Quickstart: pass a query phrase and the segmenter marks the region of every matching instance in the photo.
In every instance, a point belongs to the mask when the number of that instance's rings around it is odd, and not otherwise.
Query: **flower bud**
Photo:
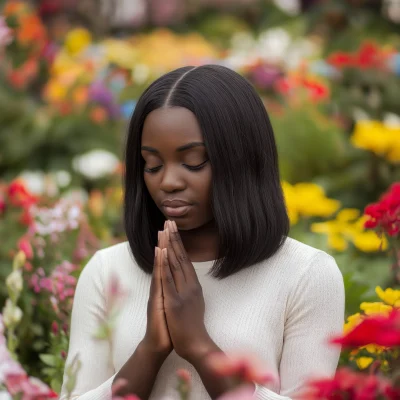
[[[57,336],[59,332],[59,328],[57,322],[55,321],[53,321],[51,326],[52,332],[55,336]]]
[[[21,270],[18,269],[11,272],[11,273],[6,279],[6,283],[7,287],[11,293],[12,292],[15,295],[19,295],[19,294],[22,290],[23,286],[23,282]]]
[[[23,267],[26,261],[26,255],[21,249],[14,258],[13,265],[13,270],[15,270],[19,269]]]
[[[8,327],[15,327],[21,321],[22,317],[22,310],[18,307],[14,305],[10,299],[7,299],[5,306],[3,310],[3,321],[5,326]]]

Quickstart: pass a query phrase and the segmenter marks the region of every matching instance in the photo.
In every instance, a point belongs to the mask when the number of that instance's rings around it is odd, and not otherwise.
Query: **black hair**
[[[196,116],[202,132],[212,171],[212,209],[219,236],[219,253],[212,270],[213,276],[222,278],[267,259],[277,252],[286,239],[289,229],[289,222],[280,181],[277,150],[273,130],[264,104],[251,84],[244,78],[229,68],[217,65],[206,65],[198,67],[182,67],[160,77],[147,88],[138,101],[129,125],[125,151],[125,179],[124,216],[125,230],[133,256],[141,269],[149,274],[153,271],[154,249],[157,244],[158,231],[163,229],[165,218],[152,199],[146,187],[143,175],[144,161],[141,155],[141,140],[144,121],[151,111],[164,107],[183,107],[189,110]]]

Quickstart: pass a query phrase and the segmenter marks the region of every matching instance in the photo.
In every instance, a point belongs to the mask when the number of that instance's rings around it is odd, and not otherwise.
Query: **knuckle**
[[[171,284],[174,283],[174,280],[172,276],[170,275],[169,275],[166,277],[167,283]]]
[[[171,308],[175,309],[173,310],[177,310],[181,309],[183,304],[181,300],[179,299],[177,299],[172,302],[171,303]]]
[[[180,253],[182,254],[179,254],[178,258],[179,262],[184,263],[187,261],[187,257],[186,254]]]
[[[174,271],[180,271],[181,269],[181,265],[177,262],[172,264],[172,269],[173,267]]]

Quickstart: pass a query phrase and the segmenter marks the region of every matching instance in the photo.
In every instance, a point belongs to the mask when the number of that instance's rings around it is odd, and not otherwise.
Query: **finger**
[[[160,248],[156,247],[155,248],[155,253],[153,269],[151,284],[150,289],[151,295],[156,296],[162,296],[162,292],[161,271],[160,265],[161,257],[161,252]]]
[[[176,257],[181,266],[184,275],[187,282],[191,279],[198,281],[198,278],[194,268],[188,256],[183,244],[175,222],[170,220],[169,225],[170,230],[171,228],[170,237],[170,241]]]
[[[181,265],[175,254],[174,250],[173,250],[170,238],[170,232],[168,228],[166,230],[167,246],[166,244],[167,250],[168,258],[170,269],[172,273],[175,283],[176,288],[178,292],[182,291],[186,281]]]
[[[159,233],[160,241],[160,249],[163,250],[161,249],[165,248],[165,233],[164,231],[160,231]]]
[[[162,249],[161,253],[162,263],[162,269],[161,267],[162,272],[161,274],[162,280],[162,284],[164,297],[168,297],[172,298],[177,296],[177,292],[173,276],[172,275],[169,264],[168,259],[167,249]]]

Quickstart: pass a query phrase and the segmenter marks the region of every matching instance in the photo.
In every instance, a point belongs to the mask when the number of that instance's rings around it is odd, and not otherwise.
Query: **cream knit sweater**
[[[314,376],[320,377],[334,375],[341,349],[327,344],[329,336],[341,333],[344,319],[344,289],[342,276],[333,258],[327,254],[288,237],[286,242],[273,257],[222,280],[218,280],[206,274],[213,262],[193,263],[202,286],[206,305],[205,322],[209,334],[223,351],[248,351],[259,356],[268,368],[280,378],[278,383],[267,387],[257,386],[255,398],[262,400],[279,400],[294,398],[306,380]],[[144,336],[146,325],[146,310],[151,277],[140,270],[131,255],[128,243],[124,242],[97,252],[83,269],[77,285],[72,314],[70,341],[67,364],[78,354],[82,365],[71,399],[90,400],[111,400],[111,384],[116,373],[125,363]],[[210,399],[197,373],[190,364],[172,352],[166,360],[160,370],[152,392],[151,399],[179,399],[175,391],[176,379],[175,371],[179,368],[186,368],[192,375],[192,400]],[[119,314],[112,347],[106,341],[96,341],[92,337],[107,308],[107,284],[112,273],[116,274],[127,293]],[[64,386],[59,400],[67,400]]]

